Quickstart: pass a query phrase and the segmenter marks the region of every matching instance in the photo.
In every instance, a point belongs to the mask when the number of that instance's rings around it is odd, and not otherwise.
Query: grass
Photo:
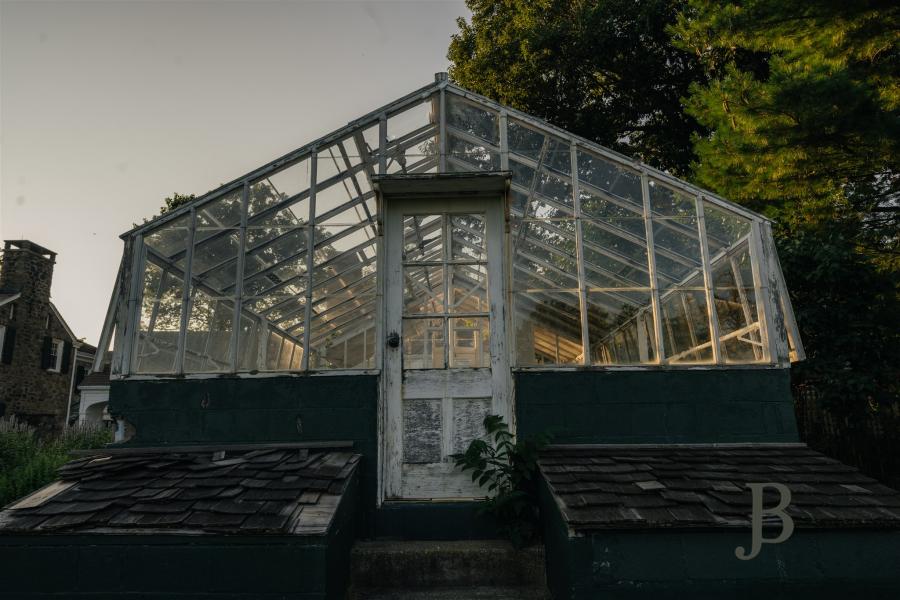
[[[112,441],[112,431],[98,427],[80,426],[72,427],[53,437],[41,437],[37,435],[34,428],[13,418],[0,418],[0,508],[55,480],[58,468],[70,460],[69,451],[76,449],[98,448]]]

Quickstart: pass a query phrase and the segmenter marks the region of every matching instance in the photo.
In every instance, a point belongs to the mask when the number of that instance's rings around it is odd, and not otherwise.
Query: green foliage
[[[829,410],[838,417],[850,417],[851,421],[862,420],[868,409],[877,410],[879,404],[890,404],[900,398],[900,303],[897,292],[900,287],[900,272],[881,269],[867,254],[858,251],[857,224],[844,220],[832,220],[813,225],[778,228],[782,266],[790,278],[788,282],[808,355],[808,361],[793,365],[794,384],[811,384]]]
[[[195,194],[181,194],[176,192],[172,196],[164,198],[164,206],[160,207],[160,215],[165,214],[182,206],[195,199]]]
[[[545,434],[516,440],[501,416],[488,414],[483,421],[488,439],[476,439],[471,442],[465,453],[453,455],[456,466],[465,471],[472,470],[472,481],[476,481],[488,493],[481,512],[494,516],[499,532],[508,537],[517,548],[526,545],[536,536],[539,522],[537,495],[538,476],[537,471],[538,453],[550,442],[550,434]]]
[[[33,428],[12,418],[0,419],[0,507],[28,494],[53,481],[56,477],[57,469],[70,460],[69,453],[73,449],[98,448],[112,441],[112,435],[109,430],[91,427],[73,427],[52,438],[39,438]]]
[[[692,85],[686,110],[712,133],[695,138],[697,157],[694,170],[697,183],[777,219],[776,241],[809,359],[794,370],[799,382],[812,384],[834,412],[859,415],[876,401],[897,401],[900,357],[900,207],[900,33],[900,5],[883,1],[795,3],[772,0],[720,2],[692,0],[671,29],[676,45],[698,56],[710,80]]]
[[[689,85],[705,76],[694,54],[672,46],[666,27],[674,22],[684,0],[613,0],[595,1],[573,0],[466,0],[472,15],[471,22],[458,19],[459,32],[454,35],[448,51],[451,78],[465,87],[602,144],[678,174],[685,174],[693,157],[691,135],[699,129],[695,119],[682,110],[680,99],[687,95]]]
[[[819,201],[818,210],[849,207],[867,211],[900,191],[900,57],[897,46],[900,23],[900,7],[893,2],[867,1],[841,3],[818,1],[804,3],[763,0],[736,2],[692,0],[671,30],[679,47],[695,54],[707,70],[711,81],[692,85],[686,110],[713,133],[696,139],[697,161],[695,175],[699,182],[734,200],[788,219],[795,215],[797,202]],[[772,210],[787,209],[788,214]]]

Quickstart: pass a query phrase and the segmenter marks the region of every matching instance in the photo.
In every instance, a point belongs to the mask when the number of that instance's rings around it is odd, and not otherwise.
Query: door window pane
[[[474,317],[470,318],[449,318],[450,348],[450,368],[473,368],[490,367],[489,322],[487,317]]]
[[[450,270],[450,300],[448,310],[453,313],[487,312],[489,308],[488,303],[487,289],[488,279],[487,269],[485,265],[451,265]]]
[[[435,319],[421,318],[419,319],[403,319],[402,330],[403,369],[417,369],[446,368],[446,349],[443,319]]]
[[[403,220],[404,224],[403,231],[404,241],[402,261],[406,262],[421,261],[443,261],[443,217],[439,215],[418,215],[416,216],[405,216]]]
[[[430,265],[426,266],[403,267],[404,281],[404,314],[444,313],[445,309],[444,302],[445,295],[444,288],[444,268],[440,265]]]
[[[451,246],[450,244],[450,260],[457,260],[486,261],[485,226],[483,215],[471,215],[450,215]]]

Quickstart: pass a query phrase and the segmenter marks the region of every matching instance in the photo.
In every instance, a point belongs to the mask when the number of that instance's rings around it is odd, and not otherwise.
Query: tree
[[[694,117],[683,112],[680,99],[687,95],[689,84],[704,77],[698,59],[691,53],[672,46],[666,27],[674,22],[682,0],[608,0],[597,2],[578,0],[466,0],[473,16],[470,23],[460,18],[448,52],[451,78],[462,86],[530,114],[536,115],[572,132],[680,175],[685,175],[693,158],[691,135],[700,129]]]
[[[193,194],[182,194],[175,192],[173,195],[164,199],[164,206],[160,207],[160,215],[165,214],[182,206],[195,199],[197,197]]]
[[[777,242],[810,359],[795,370],[798,381],[812,381],[834,408],[852,414],[876,400],[896,400],[900,394],[900,223],[898,217],[900,190],[900,6],[886,1],[784,3],[777,0],[726,2],[691,0],[670,30],[678,47],[693,53],[705,68],[709,81],[692,85],[686,108],[710,133],[696,136],[694,177],[699,184],[778,219]]]

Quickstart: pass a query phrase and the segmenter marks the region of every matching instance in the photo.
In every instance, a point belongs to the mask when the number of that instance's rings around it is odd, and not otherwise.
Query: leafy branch
[[[487,491],[487,497],[480,511],[495,517],[499,532],[509,538],[516,547],[526,546],[533,538],[538,530],[539,516],[537,497],[537,463],[540,451],[544,449],[551,439],[551,435],[546,433],[519,439],[512,434],[500,415],[487,415],[483,423],[488,439],[474,439],[464,453],[452,455],[455,465],[465,471],[472,471],[472,480]]]

